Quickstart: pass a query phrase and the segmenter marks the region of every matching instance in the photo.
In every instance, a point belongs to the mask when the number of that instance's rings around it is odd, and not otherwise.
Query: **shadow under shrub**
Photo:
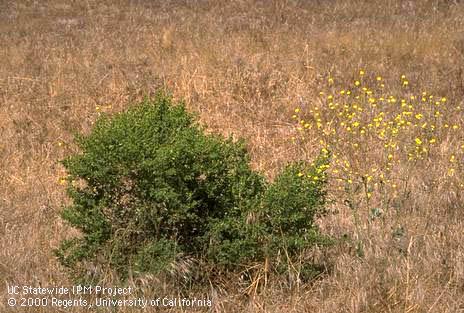
[[[111,118],[101,116],[88,136],[78,136],[77,141],[81,153],[66,158],[63,163],[69,174],[67,192],[73,203],[62,211],[62,218],[81,231],[82,236],[65,241],[57,251],[60,261],[81,278],[89,274],[89,267],[98,268],[108,266],[123,278],[130,273],[135,276],[144,273],[157,274],[171,272],[179,258],[193,258],[220,270],[237,270],[249,263],[272,259],[282,251],[292,257],[314,244],[327,242],[313,222],[318,214],[324,213],[325,195],[325,166],[329,158],[323,155],[312,165],[297,163],[287,166],[273,183],[268,183],[263,176],[250,168],[248,155],[243,141],[234,142],[216,135],[207,135],[181,103],[174,105],[168,96],[159,93],[154,100],[146,100],[141,104]]]

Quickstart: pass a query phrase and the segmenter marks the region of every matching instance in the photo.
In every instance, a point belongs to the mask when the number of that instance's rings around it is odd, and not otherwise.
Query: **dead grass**
[[[295,128],[291,118],[295,104],[317,98],[328,74],[349,83],[360,67],[380,73],[388,80],[405,73],[416,86],[447,96],[452,104],[461,103],[463,95],[464,39],[464,6],[456,1],[238,1],[226,2],[204,1],[3,1],[0,6],[0,274],[3,284],[57,286],[71,284],[51,252],[70,231],[56,215],[66,200],[59,179],[65,174],[57,162],[75,149],[72,142],[73,133],[88,130],[101,111],[117,112],[161,87],[171,90],[176,98],[182,98],[212,131],[244,137],[248,140],[254,166],[271,177],[286,161],[310,156],[320,149],[316,140],[308,140],[304,151],[290,141]],[[464,312],[464,253],[463,190],[454,188],[443,178],[444,164],[437,161],[433,167],[417,167],[405,193],[391,194],[390,209],[381,221],[369,224],[365,205],[359,208],[360,221],[357,226],[351,211],[341,204],[333,206],[338,213],[321,219],[321,228],[329,234],[362,240],[364,256],[359,257],[353,242],[342,243],[325,253],[334,270],[323,279],[295,290],[272,285],[254,298],[243,297],[242,290],[212,289],[208,295],[214,299],[214,312]],[[148,279],[138,291],[148,298],[177,292],[167,287],[153,288],[153,280]],[[11,309],[6,306],[6,289],[1,289],[1,312],[52,312],[53,308]],[[459,143],[451,138],[442,145]],[[81,309],[71,309],[67,312],[85,312]]]

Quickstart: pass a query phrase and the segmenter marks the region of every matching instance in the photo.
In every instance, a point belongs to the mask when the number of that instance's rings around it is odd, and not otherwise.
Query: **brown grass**
[[[348,84],[361,66],[392,81],[404,72],[416,86],[447,96],[451,105],[460,104],[464,95],[463,81],[464,55],[464,6],[456,1],[250,1],[94,1],[6,1],[0,2],[0,246],[0,312],[88,312],[84,309],[30,308],[11,309],[7,305],[6,285],[60,286],[72,284],[51,251],[72,231],[57,217],[62,205],[67,201],[59,181],[64,172],[58,161],[75,150],[72,137],[75,132],[88,131],[101,111],[117,112],[162,87],[171,90],[175,98],[184,99],[191,110],[199,113],[202,122],[212,131],[248,139],[254,167],[271,176],[288,161],[314,155],[320,147],[317,140],[308,140],[303,150],[290,141],[296,130],[291,115],[297,103],[317,98],[329,74]],[[320,220],[321,228],[328,234],[362,239],[365,255],[360,259],[351,243],[339,244],[324,253],[333,270],[321,280],[292,290],[272,283],[254,298],[244,298],[241,290],[212,289],[208,295],[213,298],[215,312],[464,312],[464,250],[463,189],[452,188],[444,176],[445,166],[437,153],[437,162],[425,163],[416,167],[405,192],[391,195],[390,208],[381,222],[368,223],[366,205],[359,206],[360,221],[356,224],[350,210],[340,200],[332,206],[338,213]],[[149,281],[137,291],[148,298],[156,298],[162,293],[175,296],[177,291],[152,286]],[[457,138],[444,139],[441,148],[463,143],[462,126]],[[403,231],[397,236],[391,235],[401,227]],[[462,116],[456,116],[456,121],[462,124]],[[396,174],[403,175],[401,167]]]

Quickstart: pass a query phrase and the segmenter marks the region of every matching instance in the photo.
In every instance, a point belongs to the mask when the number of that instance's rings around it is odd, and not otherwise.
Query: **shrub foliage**
[[[173,104],[170,97],[159,93],[156,97],[113,117],[100,117],[90,134],[76,137],[80,152],[65,159],[63,163],[69,173],[67,190],[72,203],[62,211],[62,217],[81,232],[81,236],[63,242],[57,253],[61,262],[77,273],[84,274],[90,264],[96,266],[107,264],[124,278],[129,270],[133,273],[161,273],[180,258],[187,257],[203,261],[223,269],[236,269],[240,266],[275,256],[284,249],[291,257],[322,239],[313,220],[322,212],[325,201],[323,164],[327,163],[327,157],[321,157],[312,165],[298,163],[287,166],[271,184],[263,176],[250,168],[248,155],[243,140],[238,142],[205,132],[196,122],[195,117],[188,113],[182,103]]]

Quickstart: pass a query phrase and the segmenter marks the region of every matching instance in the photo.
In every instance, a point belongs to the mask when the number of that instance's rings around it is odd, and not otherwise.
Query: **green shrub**
[[[313,220],[323,207],[325,198],[323,178],[316,183],[297,174],[302,170],[316,171],[316,166],[309,167],[302,163],[291,165],[269,186],[264,177],[251,169],[244,141],[234,142],[216,135],[207,135],[182,104],[173,105],[169,97],[159,94],[153,101],[149,100],[111,118],[101,117],[89,135],[79,136],[76,140],[81,152],[66,159],[63,163],[69,174],[68,194],[73,203],[62,211],[62,218],[81,231],[82,236],[63,242],[57,253],[62,263],[81,275],[89,264],[96,266],[107,264],[124,278],[131,270],[134,274],[146,272],[157,273],[165,271],[177,258],[185,256],[208,262],[218,267],[232,269],[247,262],[258,261],[273,255],[281,248],[293,254],[315,243],[319,235]]]

